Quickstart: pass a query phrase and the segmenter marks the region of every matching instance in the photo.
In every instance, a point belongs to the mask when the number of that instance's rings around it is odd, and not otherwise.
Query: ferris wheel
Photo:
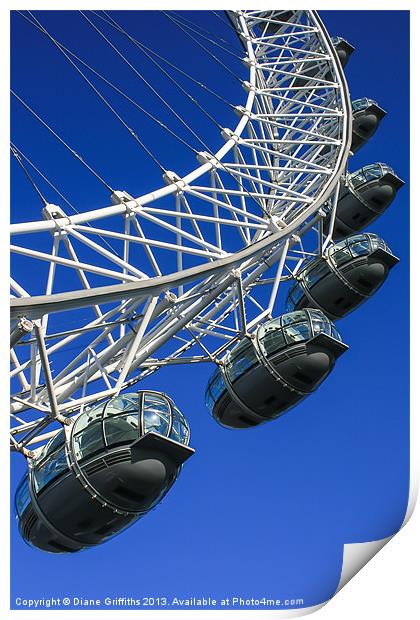
[[[350,174],[347,170],[348,158],[373,136],[386,112],[370,98],[351,102],[343,68],[355,48],[342,38],[331,38],[316,11],[246,11],[215,13],[211,32],[180,14],[164,13],[169,24],[241,87],[242,100],[230,101],[202,77],[141,42],[141,34],[126,30],[109,12],[79,12],[93,34],[158,102],[178,128],[155,113],[153,106],[137,100],[64,44],[31,11],[20,15],[63,59],[159,170],[162,182],[136,197],[123,184],[115,189],[64,134],[31,105],[24,93],[13,92],[15,103],[58,142],[110,193],[108,203],[78,212],[18,144],[12,143],[11,153],[42,202],[39,218],[12,223],[11,374],[11,448],[27,457],[30,472],[18,489],[16,504],[23,537],[48,551],[73,551],[99,543],[132,522],[156,504],[173,484],[182,464],[190,455],[188,422],[168,395],[143,389],[142,381],[164,367],[209,363],[209,383],[205,399],[216,421],[231,428],[247,428],[276,418],[312,393],[332,370],[337,359],[347,350],[334,323],[367,299],[380,287],[398,260],[384,241],[364,229],[389,206],[403,182],[387,164],[375,163]],[[163,153],[134,130],[107,94],[104,84],[137,108],[153,124],[190,153],[190,169],[179,172],[176,151]],[[212,129],[199,133],[164,89],[160,90],[141,68],[146,61],[161,80],[200,113]],[[69,518],[60,507],[77,486],[84,496],[75,504],[83,513],[84,499],[89,497],[89,514],[77,531],[70,531]],[[118,489],[102,477],[99,461],[116,468],[127,482]],[[230,125],[221,124],[212,105],[215,100],[229,112]],[[39,186],[55,191],[54,204]],[[128,45],[139,55],[136,63],[126,51]],[[137,468],[134,476],[127,463]]]

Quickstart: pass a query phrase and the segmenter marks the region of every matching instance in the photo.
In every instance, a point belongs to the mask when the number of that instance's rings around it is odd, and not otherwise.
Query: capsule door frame
[[[235,403],[247,413],[253,416],[257,416],[260,418],[264,418],[245,403],[241,399],[234,388],[233,383],[230,378],[227,372],[225,363],[221,363],[219,367],[223,377],[224,383],[226,390],[229,394]]]
[[[174,419],[172,403],[165,393],[154,390],[139,390],[138,393],[139,397],[138,401],[139,413],[139,438],[148,433],[145,432],[144,415],[144,410],[145,398],[147,394],[155,394],[162,398],[165,402],[168,407],[169,417],[169,422],[167,435],[161,435],[164,437],[170,438],[173,426],[173,419]],[[151,430],[146,432],[152,432]]]

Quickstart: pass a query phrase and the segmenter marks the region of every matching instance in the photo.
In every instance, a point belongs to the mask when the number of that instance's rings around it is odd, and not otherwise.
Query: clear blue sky
[[[48,555],[27,546],[20,538],[12,514],[12,608],[15,597],[64,596],[190,596],[303,598],[306,606],[322,602],[334,592],[340,576],[343,543],[375,540],[396,532],[404,517],[408,491],[408,378],[409,194],[407,184],[389,211],[368,229],[382,236],[401,260],[378,295],[336,325],[350,349],[318,392],[276,422],[242,432],[225,430],[213,421],[204,407],[204,391],[211,368],[204,365],[163,369],[144,384],[170,393],[189,420],[196,455],[187,463],[177,483],[162,504],[133,527],[103,546],[76,555]],[[50,43],[17,14],[12,15],[12,86],[62,134],[114,187],[138,195],[160,183],[160,172],[145,161],[143,154]],[[346,69],[352,99],[368,95],[389,111],[374,139],[350,161],[350,170],[375,161],[387,162],[409,184],[409,12],[389,11],[330,11],[320,13],[330,33],[345,37],[357,48]],[[57,145],[18,104],[13,104],[12,140],[54,179],[81,211],[109,203],[108,193]],[[243,91],[181,37],[177,46],[170,44],[176,30],[160,13],[113,13],[115,18],[146,44],[154,42],[159,31],[158,50],[181,63],[187,58],[192,74],[203,72],[213,88],[233,101],[242,101]],[[40,12],[36,14],[55,36],[101,70],[119,80],[141,101],[148,103],[147,92],[75,12]],[[184,173],[192,163],[192,155],[158,132],[128,105],[120,108],[149,144],[160,143],[159,153],[166,149],[165,165]],[[17,166],[12,165],[12,217],[17,221],[39,218],[39,203]],[[217,131],[192,108],[188,109],[190,122],[214,148],[220,143]],[[230,37],[228,29],[215,17],[203,12],[189,17]],[[12,490],[24,471],[23,457],[12,455]],[[234,121],[224,107],[209,100],[210,109],[226,124]],[[143,59],[121,39],[119,44],[137,64]],[[144,72],[155,75],[149,64]],[[157,103],[153,110],[163,114]]]

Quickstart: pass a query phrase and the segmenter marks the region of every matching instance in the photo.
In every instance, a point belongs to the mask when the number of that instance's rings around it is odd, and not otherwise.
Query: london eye
[[[357,167],[357,153],[379,130],[386,111],[368,96],[352,101],[344,73],[355,47],[341,37],[331,37],[316,11],[239,10],[213,13],[210,31],[179,13],[160,12],[173,37],[185,39],[200,59],[168,58],[105,11],[79,11],[72,14],[105,54],[111,54],[127,75],[131,90],[90,60],[88,51],[70,47],[35,12],[17,11],[16,17],[71,71],[125,137],[112,146],[113,157],[123,161],[135,148],[156,172],[141,180],[145,192],[137,196],[127,179],[111,180],[72,140],[72,132],[32,104],[30,91],[12,90],[14,114],[37,126],[72,162],[101,187],[104,203],[87,193],[77,207],[60,188],[58,179],[34,160],[18,129],[10,147],[17,183],[27,183],[33,194],[33,206],[12,213],[11,346],[11,405],[10,448],[27,460],[28,471],[16,490],[16,510],[21,536],[32,545],[49,552],[71,552],[97,545],[122,531],[160,503],[184,467],[194,467],[194,439],[188,427],[194,412],[182,411],[159,385],[159,369],[207,364],[209,384],[203,397],[214,421],[239,433],[261,424],[280,425],[282,414],[299,416],[299,403],[326,381],[349,348],[340,334],[341,319],[371,298],[387,280],[398,260],[386,241],[368,228],[391,205],[404,183],[388,162]],[[153,379],[154,389],[144,388],[145,379]]]

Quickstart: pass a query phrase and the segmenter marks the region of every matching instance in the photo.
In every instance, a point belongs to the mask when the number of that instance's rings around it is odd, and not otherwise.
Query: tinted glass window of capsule
[[[223,376],[219,368],[216,368],[211,377],[207,386],[205,394],[205,402],[208,409],[212,412],[214,403],[218,400],[226,388]]]
[[[388,173],[395,174],[393,169],[389,166],[385,164],[380,163],[376,163],[364,167],[349,175],[349,180],[354,189],[360,186],[373,180],[380,179]]]
[[[353,113],[364,110],[370,106],[370,105],[375,104],[377,105],[376,102],[370,99],[366,98],[363,98],[352,101],[352,109]]]
[[[96,407],[80,416],[76,422],[73,434],[74,442],[74,449],[77,459],[83,459],[104,447],[116,446],[120,444],[135,441],[138,437],[152,431],[184,444],[188,444],[189,438],[189,429],[184,417],[171,399],[158,393],[150,392],[144,392],[139,395],[135,393],[122,395]]]
[[[36,492],[38,492],[51,481],[68,468],[65,451],[64,432],[62,429],[49,443],[45,445],[36,458],[33,465],[33,479]],[[30,498],[28,486],[28,476],[26,475],[22,480],[17,490],[15,497],[15,506],[18,516],[22,515],[27,506],[30,502]]]
[[[385,242],[378,236],[372,233],[362,233],[364,234],[355,235],[348,237],[342,241],[330,247],[327,252],[333,264],[338,267],[354,258],[370,254],[380,248],[390,253],[392,252]]]
[[[29,492],[28,483],[28,478],[26,475],[21,481],[16,492],[15,497],[15,509],[18,516],[20,517],[23,513],[31,500]]]
[[[308,308],[303,310],[292,312],[284,315],[259,327],[256,336],[263,353],[266,357],[270,357],[284,349],[300,342],[309,340],[321,333],[325,334],[341,341],[341,337],[333,324],[320,310]]]

